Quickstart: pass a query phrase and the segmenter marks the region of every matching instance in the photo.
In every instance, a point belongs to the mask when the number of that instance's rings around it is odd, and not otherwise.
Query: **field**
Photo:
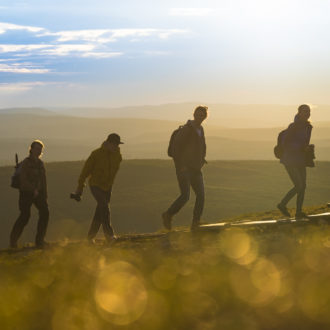
[[[249,229],[230,228],[217,233],[179,231],[154,237],[130,235],[110,246],[105,245],[100,241],[97,246],[90,246],[83,242],[61,241],[53,244],[48,250],[40,251],[27,248],[17,251],[1,251],[0,256],[1,273],[0,278],[0,321],[2,330],[52,330],[159,329],[233,329],[261,330],[268,329],[329,329],[330,287],[329,281],[330,229],[328,224],[309,225],[302,222],[301,226],[281,225],[280,229],[264,230],[253,227]],[[276,212],[250,214],[254,219],[276,216]],[[326,208],[318,207],[307,211],[312,212],[325,212]],[[241,215],[237,220],[246,218]]]
[[[204,167],[204,173],[206,189],[206,200],[203,221],[211,223],[231,218],[241,214],[274,210],[280,198],[292,186],[282,165],[275,161],[211,161]],[[178,189],[172,162],[163,160],[128,160],[123,162],[114,186],[111,205],[112,209],[112,220],[115,231],[119,234],[156,232],[162,228],[160,214],[165,210],[178,194]],[[46,164],[48,176],[49,202],[51,214],[47,236],[47,240],[78,239],[85,238],[95,207],[95,203],[91,196],[90,192],[86,189],[82,202],[78,203],[69,199],[70,192],[75,190],[77,179],[83,164],[82,162],[59,162]],[[0,227],[0,248],[8,247],[8,237],[12,226],[18,214],[17,203],[17,191],[9,187],[10,177],[13,171],[13,167],[0,167],[0,183],[1,189],[0,208],[2,212]],[[316,168],[308,170],[306,205],[310,206],[324,204],[330,200],[330,162],[318,162]],[[194,198],[193,192],[188,204],[175,219],[174,226],[188,226],[191,221]],[[36,228],[36,212],[33,212],[30,222],[24,232],[20,245],[33,241]],[[294,207],[294,200],[289,206]]]

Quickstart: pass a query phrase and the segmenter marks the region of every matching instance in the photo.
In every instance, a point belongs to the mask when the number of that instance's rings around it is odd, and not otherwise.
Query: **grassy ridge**
[[[274,210],[276,204],[282,196],[291,186],[286,172],[278,162],[264,161],[211,161],[204,169],[204,174],[206,189],[206,200],[203,220],[210,223],[218,221],[244,213],[261,211]],[[165,210],[178,194],[178,189],[172,162],[160,160],[131,160],[123,162],[114,186],[112,200],[112,221],[116,233],[153,232],[161,228],[160,213]],[[78,176],[82,167],[83,162],[46,163],[48,176],[49,196],[49,202],[51,214],[47,239],[54,240],[67,238],[74,239],[85,238],[96,204],[87,188],[82,202],[78,203],[69,199],[69,193],[75,189]],[[1,189],[0,208],[2,212],[0,226],[0,248],[8,247],[9,232],[18,214],[17,203],[17,191],[9,187],[9,181],[13,171],[12,167],[0,167],[0,183]],[[319,162],[316,168],[308,170],[306,205],[324,204],[330,197],[330,162]],[[191,221],[194,198],[193,192],[188,204],[175,219],[175,226],[189,225]],[[33,212],[30,222],[23,234],[22,243],[34,240],[37,213]],[[294,207],[294,201],[290,206]]]
[[[0,257],[0,291],[1,295],[0,310],[1,329],[39,330],[50,329],[84,329],[88,330],[123,329],[224,329],[228,330],[245,329],[329,329],[330,288],[329,284],[330,226],[325,224],[296,226],[284,225],[273,230],[231,228],[218,233],[204,233],[174,232],[158,238],[119,242],[112,246],[89,246],[81,242],[74,243],[64,242],[45,251],[1,252]],[[269,212],[249,215],[258,219],[269,217]],[[325,208],[309,208],[310,212],[325,212]],[[246,218],[240,215],[237,220]]]

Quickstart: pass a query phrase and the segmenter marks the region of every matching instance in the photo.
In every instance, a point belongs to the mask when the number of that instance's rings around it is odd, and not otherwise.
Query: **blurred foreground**
[[[111,246],[90,246],[86,243],[64,241],[54,245],[48,250],[42,251],[25,248],[17,251],[2,251],[0,255],[0,296],[0,321],[2,330],[9,329],[99,330],[104,329],[271,329],[330,329],[330,262],[330,227],[325,223],[320,225],[282,226],[278,229],[244,228],[230,228],[217,233],[193,233],[181,231],[155,236],[128,236]],[[253,214],[249,219],[265,219],[273,214]],[[325,212],[326,207],[307,211]]]

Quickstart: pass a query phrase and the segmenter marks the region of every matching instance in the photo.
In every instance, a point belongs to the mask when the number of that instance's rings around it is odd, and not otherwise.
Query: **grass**
[[[59,241],[47,250],[22,249],[15,252],[7,250],[0,253],[0,315],[1,329],[37,330],[54,329],[67,330],[149,329],[329,329],[330,323],[329,309],[330,305],[330,225],[320,223],[316,225],[303,225],[299,226],[283,225],[265,230],[261,227],[228,228],[218,232],[201,232],[177,231],[167,234],[160,232],[156,235],[124,236],[115,245],[107,246],[101,242],[95,246],[90,246],[83,241]],[[233,217],[227,221],[250,219],[265,219],[274,215],[262,212]],[[328,208],[320,206],[309,208],[309,213],[326,212]]]

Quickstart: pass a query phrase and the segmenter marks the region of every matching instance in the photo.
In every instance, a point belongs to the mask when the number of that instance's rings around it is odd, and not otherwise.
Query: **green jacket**
[[[78,181],[78,189],[82,191],[85,184],[85,180],[89,177],[89,185],[98,187],[105,191],[109,190],[113,184],[115,176],[119,168],[120,162],[122,161],[122,157],[120,151],[114,152],[110,152],[103,144],[100,148],[94,150],[86,161],[83,168]]]

